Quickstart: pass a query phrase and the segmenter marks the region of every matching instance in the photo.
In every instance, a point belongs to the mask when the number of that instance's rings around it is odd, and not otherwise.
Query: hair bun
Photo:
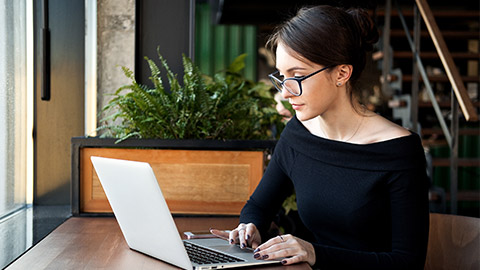
[[[373,51],[373,45],[378,41],[379,37],[378,29],[377,28],[371,17],[365,9],[355,8],[351,8],[345,11],[351,15],[354,20],[355,21],[359,31],[360,39],[361,44],[359,45],[366,51]]]

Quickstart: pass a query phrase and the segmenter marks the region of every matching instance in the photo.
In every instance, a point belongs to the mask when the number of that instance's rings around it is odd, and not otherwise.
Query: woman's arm
[[[258,186],[241,211],[239,227],[227,232],[214,229],[210,232],[223,238],[228,238],[231,244],[238,244],[242,247],[251,247],[255,249],[262,243],[262,239],[267,239],[266,234],[270,227],[274,217],[278,212],[285,198],[292,194],[293,190],[293,185],[291,181],[280,164],[287,158],[293,158],[293,155],[288,156],[284,153],[279,153],[284,149],[280,140],[275,149],[275,153],[272,158]]]
[[[256,225],[262,236],[265,236],[275,216],[278,212],[283,202],[293,191],[293,185],[290,179],[284,171],[280,164],[278,156],[278,152],[276,149],[276,155],[274,154],[258,186],[241,211],[240,222],[245,224],[252,223]]]

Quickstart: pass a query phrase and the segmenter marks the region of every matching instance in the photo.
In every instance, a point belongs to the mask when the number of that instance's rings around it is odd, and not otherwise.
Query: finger
[[[244,228],[242,228],[238,230],[238,236],[240,247],[243,249],[247,247],[246,235],[245,231],[247,230]]]
[[[256,249],[260,250],[266,250],[275,245],[282,243],[287,242],[287,235],[283,235],[282,237],[277,236],[270,239],[266,242],[261,245]]]
[[[261,243],[254,240],[251,242],[251,246],[255,251],[259,246],[260,244]]]
[[[284,265],[289,265],[298,263],[304,261],[301,256],[292,256],[294,257],[286,258],[282,259],[281,263]]]
[[[247,241],[247,242],[252,239],[255,233],[256,229],[256,227],[250,224],[246,226],[245,231],[245,236],[246,234],[245,238]]]
[[[296,255],[295,253],[295,249],[287,245],[288,244],[277,244],[267,249],[258,252],[254,254],[254,258],[265,260],[280,259],[291,256]]]
[[[255,230],[248,239],[248,241],[247,241],[250,247],[255,250],[261,243],[261,236],[260,236],[258,231],[256,230]]]
[[[300,239],[295,238],[290,235],[283,235],[283,237],[278,236],[266,242],[274,243],[267,248],[260,246],[261,250],[254,253],[254,258],[259,259],[268,260],[277,259],[281,259],[282,264],[286,265],[301,262],[307,262],[312,266],[315,262],[315,255],[312,244],[305,245],[306,242]],[[285,241],[285,242],[282,241],[282,237]],[[310,248],[307,246],[310,245]]]
[[[229,231],[225,231],[216,229],[210,229],[210,233],[211,233],[216,236],[220,238],[228,240],[229,238],[230,233]]]
[[[296,247],[291,245],[292,244],[281,242],[272,245],[267,248],[264,248],[260,250],[263,255],[267,254],[271,255],[275,253],[276,254],[275,258],[288,256],[295,255],[294,251]]]
[[[274,259],[283,258],[296,255],[303,254],[302,249],[299,247],[298,242],[289,235],[285,235],[281,236],[279,236],[272,238],[268,241],[262,245],[258,247],[255,251],[254,257],[258,259]]]
[[[239,230],[235,229],[231,231],[228,238],[230,240],[228,240],[230,244],[235,244],[237,239],[238,239],[238,231]]]

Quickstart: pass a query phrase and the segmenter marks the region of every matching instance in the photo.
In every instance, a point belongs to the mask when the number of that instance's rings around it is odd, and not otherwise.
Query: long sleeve
[[[278,164],[277,159],[277,155],[274,154],[258,186],[242,210],[240,218],[240,222],[245,223],[251,222],[255,224],[263,236],[269,228],[272,221],[286,197],[293,193],[293,186],[291,181]]]

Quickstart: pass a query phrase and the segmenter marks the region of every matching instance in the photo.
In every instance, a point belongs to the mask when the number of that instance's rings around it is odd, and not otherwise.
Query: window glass
[[[25,138],[24,134],[26,117],[25,105],[26,97],[26,38],[25,1],[20,1],[0,0],[0,217],[1,217],[24,206],[26,201],[26,191],[25,166],[23,166],[25,159],[25,145],[21,142]]]
[[[27,11],[27,0],[20,1],[0,0],[0,268],[4,267],[21,254],[31,245],[31,210],[26,208],[27,202],[27,169],[30,163],[27,157],[27,149],[31,149],[31,130],[28,144],[27,142],[27,76],[27,65]]]

